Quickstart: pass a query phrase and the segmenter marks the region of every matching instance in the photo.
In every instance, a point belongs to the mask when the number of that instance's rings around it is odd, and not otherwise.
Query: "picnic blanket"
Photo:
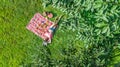
[[[44,40],[46,40],[47,38],[48,43],[51,43],[52,36],[53,38],[52,32],[48,31],[51,29],[52,25],[54,25],[54,22],[51,21],[44,17],[39,13],[36,13],[32,19],[31,19],[29,23],[26,27],[26,28],[34,33],[38,36],[42,38]]]

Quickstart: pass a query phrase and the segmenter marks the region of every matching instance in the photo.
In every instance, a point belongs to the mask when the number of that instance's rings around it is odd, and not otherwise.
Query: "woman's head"
[[[45,16],[49,18],[52,18],[53,16],[54,15],[50,12],[43,12],[43,16]]]

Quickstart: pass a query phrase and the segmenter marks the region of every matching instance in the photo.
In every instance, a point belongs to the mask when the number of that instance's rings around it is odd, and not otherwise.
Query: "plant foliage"
[[[120,2],[119,0],[47,0],[42,2],[44,3],[42,4],[47,5],[43,7],[45,7],[49,5],[51,5],[55,8],[57,8],[68,15],[67,18],[68,19],[63,20],[60,28],[62,29],[66,29],[70,31],[75,31],[79,32],[76,35],[76,40],[78,40],[84,42],[85,48],[83,49],[82,56],[84,56],[85,57],[80,57],[82,62],[77,62],[81,64],[81,66],[92,66],[90,67],[97,66],[107,66],[111,64],[114,64],[114,61],[111,60],[115,60],[116,51],[119,51],[120,37]],[[118,55],[119,57],[119,53],[117,53]],[[79,65],[78,63],[77,65]],[[73,61],[73,58],[72,59]]]

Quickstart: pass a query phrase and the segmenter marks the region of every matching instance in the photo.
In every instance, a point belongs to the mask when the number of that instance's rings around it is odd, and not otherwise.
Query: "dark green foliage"
[[[117,47],[120,43],[120,6],[120,2],[119,0],[115,0],[111,1],[107,0],[103,1],[104,0],[95,0],[97,1],[91,0],[50,0],[52,1],[47,0],[45,0],[49,2],[44,2],[43,0],[43,4],[49,5],[53,5],[52,6],[59,9],[68,15],[67,19],[63,20],[61,26],[61,31],[64,28],[71,31],[76,31],[79,33],[77,34],[76,35],[76,39],[84,42],[85,48],[83,48],[84,52],[82,52],[85,58],[80,61],[83,61],[79,64],[83,64],[82,66],[97,66],[105,66],[105,67],[115,62],[113,61],[112,61],[114,57],[112,56],[116,55],[115,49],[119,51],[119,47]]]

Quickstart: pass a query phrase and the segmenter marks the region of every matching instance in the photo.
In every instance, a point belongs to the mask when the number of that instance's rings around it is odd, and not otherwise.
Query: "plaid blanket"
[[[40,13],[36,13],[32,19],[31,19],[29,23],[26,27],[26,28],[34,33],[40,37],[44,40],[47,40],[49,44],[50,42],[51,44],[51,40],[53,36],[52,32],[48,31],[51,29],[52,25],[54,25],[54,23],[41,15]]]

